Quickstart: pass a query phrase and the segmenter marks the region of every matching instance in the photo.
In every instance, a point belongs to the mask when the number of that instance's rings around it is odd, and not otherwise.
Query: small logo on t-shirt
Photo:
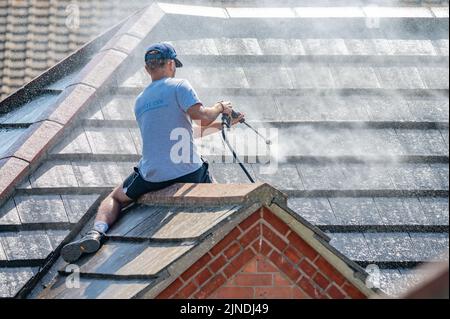
[[[139,106],[137,108],[136,112],[138,117],[144,113],[150,110],[158,109],[159,108],[168,107],[168,104],[163,101],[165,100],[161,99],[154,99],[156,100],[151,100],[145,103],[143,103]]]

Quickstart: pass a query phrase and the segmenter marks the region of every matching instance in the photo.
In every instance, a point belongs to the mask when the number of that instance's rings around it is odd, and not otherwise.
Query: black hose
[[[228,126],[224,117],[222,117],[222,137],[227,146],[230,150],[231,151],[233,156],[236,160],[241,168],[244,172],[250,181],[251,183],[255,183],[254,179],[252,177],[237,155],[233,148],[227,139],[225,131]]]

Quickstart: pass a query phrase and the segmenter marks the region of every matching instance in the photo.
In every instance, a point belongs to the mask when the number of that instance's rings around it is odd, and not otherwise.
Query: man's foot
[[[92,253],[97,251],[101,246],[103,242],[104,238],[104,234],[96,230],[92,230],[87,233],[80,239],[76,241],[69,243],[62,248],[61,253],[62,258],[67,262],[71,263],[79,259],[83,253]]]

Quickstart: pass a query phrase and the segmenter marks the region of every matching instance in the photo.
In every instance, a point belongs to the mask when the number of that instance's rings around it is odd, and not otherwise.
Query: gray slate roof
[[[172,41],[185,65],[177,74],[193,84],[206,105],[221,99],[230,99],[238,110],[245,112],[255,126],[278,128],[282,162],[276,175],[260,174],[260,163],[250,163],[246,166],[258,178],[289,194],[289,206],[332,237],[331,243],[343,253],[363,266],[374,263],[382,268],[382,288],[395,295],[399,289],[394,280],[400,278],[409,286],[412,282],[410,271],[419,263],[439,256],[440,252],[448,249],[448,111],[448,22],[443,9],[422,7],[413,10],[404,7],[398,11],[383,14],[378,28],[366,28],[367,18],[346,16],[334,18],[302,17],[302,11],[289,9],[287,15],[293,14],[296,18],[260,18],[275,12],[233,9],[214,11],[211,15],[225,12],[224,18],[189,15],[189,10],[177,11],[171,7],[145,41]],[[48,156],[17,189],[15,195],[0,208],[0,279],[0,294],[5,297],[15,296],[27,281],[42,267],[69,232],[74,236],[85,224],[101,196],[129,174],[140,155],[140,136],[132,112],[135,97],[150,81],[142,69],[141,51],[133,53],[128,65],[107,92],[103,91]],[[72,71],[53,84],[33,92],[26,107],[36,112],[24,112],[29,116],[42,114],[36,108],[42,108],[72,83],[80,68],[96,53],[92,49],[80,62],[70,64]],[[212,163],[212,170],[218,182],[248,182],[236,164]],[[0,151],[6,152],[17,133],[27,128],[14,119],[14,132],[6,122],[15,116],[13,110],[2,117]],[[218,135],[204,142],[203,154],[212,162],[222,159],[223,146]],[[95,292],[103,283],[91,287]]]

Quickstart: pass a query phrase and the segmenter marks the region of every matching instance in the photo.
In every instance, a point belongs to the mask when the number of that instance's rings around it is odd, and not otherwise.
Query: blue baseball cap
[[[175,61],[176,67],[182,67],[183,65],[180,60],[177,59],[177,54],[174,47],[171,44],[167,43],[156,43],[148,47],[145,54],[145,61],[146,65],[151,59],[172,59]],[[150,54],[148,53],[152,51],[156,51],[160,53],[157,54]]]

